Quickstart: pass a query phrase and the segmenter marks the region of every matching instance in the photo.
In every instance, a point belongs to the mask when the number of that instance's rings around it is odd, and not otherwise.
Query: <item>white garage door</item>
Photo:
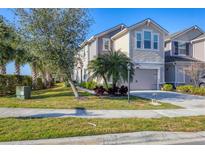
[[[135,74],[133,78],[133,81],[132,81],[130,86],[131,90],[156,90],[157,88],[157,69],[136,69],[135,72]]]

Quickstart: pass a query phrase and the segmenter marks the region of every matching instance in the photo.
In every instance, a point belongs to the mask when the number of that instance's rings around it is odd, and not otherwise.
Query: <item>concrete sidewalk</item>
[[[62,138],[50,139],[30,140],[26,141],[1,142],[0,143],[2,145],[49,145],[56,144],[54,145],[61,144],[59,145],[68,144],[95,144],[100,145],[104,144],[107,145],[114,144],[112,145],[127,144],[140,144],[144,145],[151,144],[188,144],[192,143],[203,144],[205,143],[205,132],[163,132],[149,131],[145,131],[143,132],[125,133],[115,134],[97,135],[93,136],[73,137]]]
[[[180,109],[150,110],[93,110],[73,109],[42,109],[22,108],[0,108],[0,116],[1,118],[6,117],[28,117],[45,118],[50,117],[57,118],[70,117],[91,118],[151,118],[170,117],[194,116],[205,115],[205,110],[204,108],[186,109]]]

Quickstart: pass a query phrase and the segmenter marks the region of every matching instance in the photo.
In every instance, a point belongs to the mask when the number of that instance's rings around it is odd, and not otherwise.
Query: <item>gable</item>
[[[174,40],[177,40],[190,41],[201,35],[203,33],[197,28],[198,29],[193,28],[192,29],[175,37]]]
[[[128,29],[131,30],[141,27],[148,27],[154,29],[159,32],[162,33],[166,34],[164,35],[168,34],[168,31],[162,27],[154,21],[150,19],[146,19],[129,27]]]

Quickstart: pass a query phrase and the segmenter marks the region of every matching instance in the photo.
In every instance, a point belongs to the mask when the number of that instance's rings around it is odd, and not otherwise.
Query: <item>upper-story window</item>
[[[151,32],[149,31],[144,31],[144,49],[151,49]]]
[[[153,33],[152,30],[145,30],[141,31],[137,31],[135,36],[136,40],[136,49],[149,49],[158,50],[159,48],[159,34],[157,33]]]
[[[136,38],[137,42],[136,40],[136,46],[138,49],[141,48],[142,44],[142,33],[141,32],[137,32],[136,34]]]
[[[159,43],[159,38],[158,34],[154,34],[153,37],[153,47],[156,51],[159,47],[158,45]]]
[[[174,41],[174,54],[177,55],[185,56],[189,54],[189,43],[188,42],[180,41]]]
[[[106,51],[110,50],[110,39],[108,38],[103,38],[103,50]]]

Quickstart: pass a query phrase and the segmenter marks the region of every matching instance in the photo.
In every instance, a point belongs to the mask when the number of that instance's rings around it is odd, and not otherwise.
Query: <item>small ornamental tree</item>
[[[70,84],[76,98],[80,97],[79,96],[78,92],[72,80],[73,71],[74,67],[75,57],[79,50],[79,46],[84,40],[89,28],[91,21],[89,17],[87,9],[74,9],[16,9],[16,13],[18,17],[19,21],[19,30],[24,39],[27,49],[32,48],[33,54],[41,58],[46,63],[51,65],[55,68],[57,68],[60,73],[65,75],[65,77],[69,84]]]
[[[185,74],[190,77],[192,81],[193,81],[195,86],[198,86],[199,78],[200,80],[201,74],[202,76],[204,72],[205,74],[205,63],[199,62],[194,62],[188,66],[185,70]]]

